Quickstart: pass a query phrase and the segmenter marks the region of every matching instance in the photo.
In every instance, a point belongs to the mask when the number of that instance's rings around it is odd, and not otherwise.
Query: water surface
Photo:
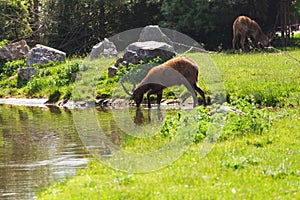
[[[85,113],[92,109],[98,122],[106,139],[110,140],[113,144],[120,146],[128,134],[127,125],[147,128],[147,124],[153,127],[159,126],[163,119],[167,115],[173,115],[177,112],[176,109],[163,109],[162,111],[155,108],[151,110],[147,109],[137,110],[134,108],[126,109],[90,108],[76,109],[70,110],[61,108],[44,106],[38,107],[7,105],[0,104],[0,199],[34,199],[38,191],[48,187],[56,182],[61,181],[69,177],[74,176],[77,170],[85,167],[89,160],[90,156],[83,144],[83,140],[75,126],[76,111]],[[91,121],[91,116],[89,115],[78,122],[84,127]],[[130,120],[132,124],[128,123]],[[125,128],[121,128],[125,125]]]
[[[50,108],[28,107],[5,105],[0,105],[0,199],[34,199],[37,191],[49,186],[53,183],[74,175],[79,168],[83,168],[88,163],[88,157],[74,126],[72,114],[70,111],[59,109],[54,107]]]

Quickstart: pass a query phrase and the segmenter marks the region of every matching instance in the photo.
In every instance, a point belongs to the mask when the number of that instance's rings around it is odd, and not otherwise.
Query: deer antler
[[[126,87],[124,85],[124,79],[122,79],[121,82],[121,84],[125,92],[130,96],[134,95],[133,94],[133,93],[128,91]],[[132,80],[133,86],[133,90],[136,86],[136,85],[132,78],[133,77],[130,77]]]

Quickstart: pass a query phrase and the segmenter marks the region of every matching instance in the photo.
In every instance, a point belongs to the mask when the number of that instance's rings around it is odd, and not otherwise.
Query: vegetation
[[[177,161],[164,168],[151,173],[139,174],[127,173],[111,169],[95,160],[91,162],[85,170],[81,170],[77,175],[42,191],[39,195],[39,199],[203,199],[293,199],[300,199],[299,184],[300,106],[300,74],[299,61],[300,49],[287,49],[283,51],[274,49],[268,52],[253,52],[246,54],[223,52],[204,56],[194,53],[186,55],[200,64],[201,74],[200,86],[205,89],[209,98],[213,100],[223,96],[213,92],[214,81],[206,84],[210,79],[204,79],[217,74],[211,73],[211,65],[206,65],[211,58],[222,78],[226,100],[224,104],[240,111],[236,114],[230,111],[222,116],[225,123],[220,125],[221,131],[216,141],[207,134],[213,120],[215,105],[197,108],[191,116],[181,111],[166,118],[156,136],[146,139],[127,136],[120,147],[141,153],[145,150],[154,150],[177,137],[180,127],[184,127],[189,119],[195,122],[190,126],[194,131],[184,136],[192,139],[190,146]],[[131,69],[141,70],[141,65],[131,65],[120,69],[116,77],[108,78],[107,67],[114,63],[115,59],[100,59],[92,62],[78,58],[70,58],[74,55],[81,56],[89,52],[92,46],[104,39],[126,30],[151,24],[158,24],[163,27],[177,30],[191,36],[209,50],[224,50],[231,47],[232,31],[232,23],[238,15],[243,14],[257,20],[265,33],[280,25],[274,23],[279,15],[281,1],[263,0],[258,3],[248,0],[237,1],[233,0],[211,1],[147,0],[126,1],[120,0],[59,0],[55,1],[45,0],[7,0],[0,2],[1,13],[0,20],[3,27],[0,31],[0,47],[23,38],[32,46],[41,43],[65,51],[71,57],[64,63],[51,63],[35,67],[39,73],[30,80],[21,81],[17,76],[17,69],[25,67],[25,60],[9,62],[0,61],[0,97],[48,97],[54,101],[71,98],[80,99],[109,98],[113,96],[119,80]],[[297,22],[298,17],[300,1],[287,1],[291,7],[290,20]],[[202,145],[206,138],[215,141],[213,149],[206,156],[202,156]],[[299,46],[299,34],[289,41],[295,47]],[[164,98],[175,97],[174,90],[164,92]],[[281,46],[280,40],[274,40],[272,45]],[[0,137],[0,145],[4,143]]]
[[[164,168],[151,173],[139,174],[132,174],[111,169],[96,161],[92,161],[86,169],[80,171],[76,176],[51,187],[39,194],[39,199],[176,199],[193,199],[197,198],[214,199],[259,199],[263,198],[270,199],[278,198],[283,199],[296,199],[300,197],[298,180],[299,176],[298,148],[300,144],[300,126],[299,122],[300,114],[299,62],[296,58],[300,56],[300,49],[269,53],[265,52],[254,52],[246,54],[237,54],[223,53],[210,55],[223,77],[227,96],[227,105],[241,111],[242,115],[229,112],[224,116],[225,123],[218,139],[210,153],[203,157],[201,147],[211,121],[213,107],[199,107],[192,116],[194,120],[195,131],[192,136],[194,141],[177,161]],[[139,151],[153,149],[175,137],[181,124],[185,123],[186,115],[180,112],[165,119],[158,134],[154,137],[148,140],[129,137],[121,144],[122,148]],[[188,55],[201,64],[201,56],[194,54]]]
[[[72,86],[76,78],[76,74],[79,70],[82,60],[80,59],[73,59],[68,61],[65,63],[50,63],[40,66],[36,65],[34,66],[38,71],[38,75],[34,76],[31,81],[25,80],[26,81],[19,80],[17,76],[17,72],[18,68],[22,68],[26,66],[25,60],[21,60],[9,62],[7,62],[2,66],[0,66],[0,85],[1,89],[0,93],[0,97],[29,97],[33,98],[48,97],[53,93],[57,91],[61,94],[61,98],[70,98],[72,91]]]
[[[268,33],[276,27],[280,26],[280,12],[280,1],[272,0],[262,0],[259,4],[249,0],[238,1],[234,0],[212,0],[208,1],[172,0],[112,0],[67,0],[69,1],[59,0],[55,1],[49,0],[1,0],[0,7],[3,11],[0,17],[0,22],[4,25],[0,32],[0,41],[7,40],[11,42],[24,39],[32,46],[39,43],[59,49],[65,52],[69,55],[89,53],[93,45],[104,39],[119,33],[130,29],[142,27],[152,24],[157,24],[163,27],[179,31],[191,37],[203,45],[207,49],[214,50],[227,49],[231,47],[232,33],[232,23],[237,16],[243,14],[255,19],[261,26],[264,33]],[[287,18],[293,23],[299,22],[299,1],[293,1],[289,0],[287,8],[291,12]],[[279,41],[278,45],[282,45]]]

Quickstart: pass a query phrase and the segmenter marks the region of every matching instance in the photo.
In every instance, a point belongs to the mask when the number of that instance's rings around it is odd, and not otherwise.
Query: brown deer
[[[162,96],[162,92],[165,88],[177,85],[184,85],[191,93],[193,98],[194,104],[194,108],[198,103],[195,90],[200,94],[203,99],[204,105],[206,105],[205,95],[203,90],[199,88],[198,83],[198,67],[196,63],[189,59],[182,57],[178,57],[170,60],[158,66],[152,68],[137,86],[136,88],[135,85],[132,94],[127,90],[122,81],[121,80],[121,84],[126,93],[129,94],[136,104],[136,107],[139,107],[143,99],[143,95],[147,92],[148,108],[151,108],[150,99],[151,94],[157,94],[157,103],[159,107],[161,102]]]
[[[244,45],[245,41],[248,37],[252,38],[263,45],[263,47],[267,47],[269,44],[269,37],[263,33],[259,25],[253,20],[248,17],[244,16],[240,16],[234,21],[233,26],[233,35],[232,46],[235,51],[236,43],[239,34],[241,36],[240,40],[240,44],[243,51],[245,51],[245,47]]]

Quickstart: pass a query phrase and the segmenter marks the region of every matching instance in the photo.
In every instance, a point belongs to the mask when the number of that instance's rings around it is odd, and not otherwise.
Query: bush
[[[26,65],[25,60],[19,60],[15,61],[7,62],[2,65],[0,65],[0,73],[2,77],[9,77],[15,74],[16,74],[18,68],[22,68],[26,67]]]

